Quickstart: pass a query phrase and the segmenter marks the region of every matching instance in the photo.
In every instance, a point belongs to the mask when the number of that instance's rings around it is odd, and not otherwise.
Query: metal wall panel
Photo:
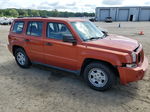
[[[127,9],[119,9],[118,20],[121,21],[128,21],[129,14],[129,10]]]
[[[101,9],[100,12],[100,20],[103,21],[107,18],[105,17],[109,17],[110,15],[110,10],[108,9]]]
[[[150,21],[150,6],[144,6],[142,7],[97,7],[96,10],[96,19],[99,21],[104,21],[106,17],[112,17],[113,21]]]
[[[149,21],[150,19],[150,9],[141,9],[139,16],[139,21]]]

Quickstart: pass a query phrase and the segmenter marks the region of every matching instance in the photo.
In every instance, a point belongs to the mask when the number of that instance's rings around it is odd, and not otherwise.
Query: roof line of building
[[[113,6],[115,7],[95,7],[98,8],[150,8],[150,6],[115,6],[117,7]]]

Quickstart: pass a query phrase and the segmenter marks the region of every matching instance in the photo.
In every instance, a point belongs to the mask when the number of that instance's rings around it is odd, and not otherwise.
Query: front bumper
[[[127,83],[143,79],[145,73],[148,66],[148,61],[146,57],[144,57],[143,63],[141,63],[138,67],[134,68],[120,67],[118,67],[118,69],[120,76],[120,80],[121,84],[127,84]]]

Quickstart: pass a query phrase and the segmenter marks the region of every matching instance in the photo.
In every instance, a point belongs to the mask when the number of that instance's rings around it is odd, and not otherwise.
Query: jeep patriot
[[[31,17],[27,18],[19,18],[15,19],[11,26],[10,31],[8,37],[9,42],[8,47],[11,52],[15,58],[18,65],[23,68],[27,68],[31,66],[32,63],[40,64],[58,69],[67,71],[72,72],[83,77],[87,84],[93,89],[101,91],[106,90],[112,87],[116,81],[116,79],[119,79],[121,84],[125,84],[142,79],[146,70],[148,66],[148,61],[144,54],[143,50],[142,45],[135,40],[131,39],[121,36],[111,34],[107,35],[88,20],[77,19],[63,18],[54,18]]]

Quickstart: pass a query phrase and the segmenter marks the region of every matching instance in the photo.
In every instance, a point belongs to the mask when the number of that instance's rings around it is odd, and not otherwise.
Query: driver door
[[[73,38],[72,34],[68,28],[64,23],[50,22],[48,23],[47,24],[47,29],[46,36],[44,40],[44,48],[46,63],[47,64],[67,69],[76,70],[77,68],[77,57],[78,59],[77,50],[77,45],[74,45],[71,43],[64,42],[62,41],[63,37],[64,34],[71,35]]]

